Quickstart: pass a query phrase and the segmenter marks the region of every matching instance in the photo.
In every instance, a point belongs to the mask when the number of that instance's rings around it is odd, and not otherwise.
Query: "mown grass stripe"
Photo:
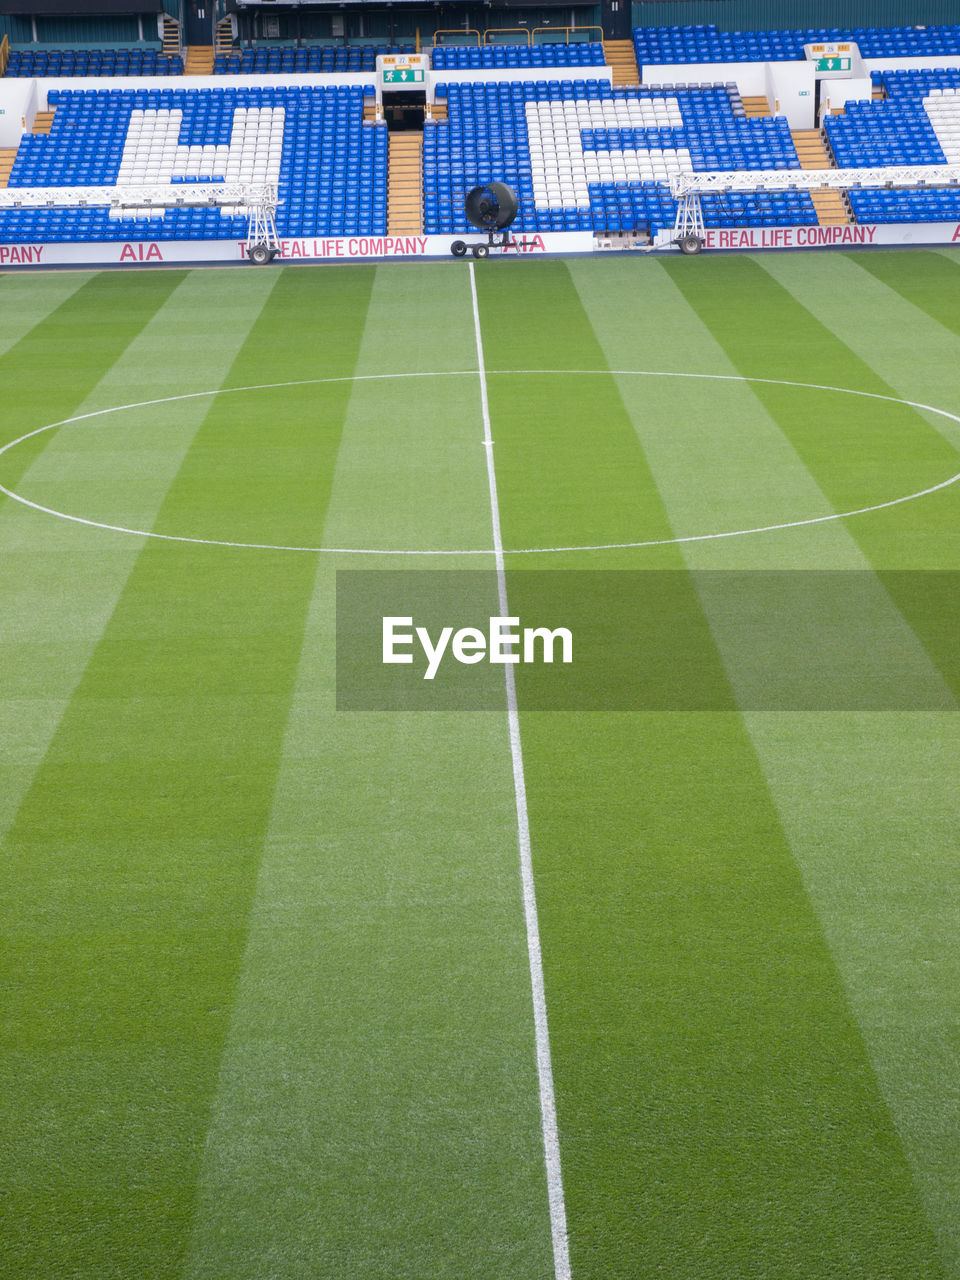
[[[101,272],[89,278],[0,357],[0,381],[4,397],[4,411],[0,434],[0,442],[7,443],[33,428],[68,417],[84,399],[185,278],[181,270],[149,275],[135,291],[121,283],[121,273]],[[2,473],[9,487],[49,441],[44,434],[19,448],[15,459],[5,455]],[[8,500],[0,494],[0,507]]]
[[[570,368],[608,372],[607,362],[577,302],[568,267],[561,261],[538,264],[529,274],[529,288],[520,285],[527,272],[491,267],[478,274],[498,484],[502,498],[503,539],[506,547],[547,547],[586,543],[608,543],[634,540],[638,528],[669,532],[661,499],[640,451],[614,381],[611,377],[557,378],[548,373],[497,377],[498,371]],[[668,563],[678,568],[683,562],[674,548],[585,556],[577,562],[622,567]],[[568,562],[562,555],[538,557],[537,568],[563,567]],[[601,502],[585,503],[584,494],[603,495]]]
[[[910,250],[897,253],[867,254],[856,255],[857,265],[923,312],[955,334],[960,335],[960,317],[950,288],[944,288],[944,275],[951,267],[945,265],[943,252]],[[914,338],[911,344],[919,356],[923,358],[922,343]],[[951,266],[956,266],[960,256],[954,250],[947,259]]]
[[[685,536],[767,526],[829,514],[832,507],[777,424],[758,402],[750,383],[711,379],[737,378],[738,370],[685,302],[658,260],[572,262],[571,274],[585,309],[613,368],[710,375],[706,378],[617,377],[617,383],[677,535]],[[742,537],[687,543],[681,547],[682,560],[692,568],[808,568],[813,554],[821,568],[865,568],[866,560],[840,523],[826,523]]]
[[[25,332],[41,322],[54,310],[69,298],[89,277],[87,273],[27,272],[0,275],[0,356],[22,339]]]
[[[419,378],[356,383],[351,396],[349,429],[342,439],[325,533],[326,545],[407,549],[482,547],[491,545],[487,509],[476,500],[476,485],[483,481],[482,429],[479,436],[475,373],[462,377]],[[464,314],[465,277],[462,263],[432,264],[413,274],[407,266],[383,264],[378,270],[375,298],[358,372],[368,375],[409,372],[426,373],[476,369],[476,356]]]
[[[6,832],[108,619],[139,550],[138,540],[94,532],[34,513],[14,502],[0,511],[0,593],[5,604],[0,619],[4,679],[0,696],[0,740],[5,745],[0,764],[0,835]],[[209,402],[195,401],[166,412],[134,413],[86,422],[52,436],[18,481],[21,488],[91,514],[129,514],[149,528]],[[209,275],[194,272],[175,290],[77,408],[83,413],[98,404],[128,400],[132,384],[169,389],[173,369],[178,387],[200,390],[224,375],[273,282],[250,277],[235,289],[230,315],[201,347],[196,340],[196,323],[220,298]]]
[[[756,395],[776,421],[837,511],[861,505],[860,499],[911,484],[915,478],[942,479],[956,472],[960,451],[918,412],[885,402],[843,397],[844,403],[825,413],[823,394],[756,383]],[[746,259],[732,272],[729,259],[706,259],[703,271],[684,270],[689,264],[667,264],[666,269],[738,370],[749,376],[790,379],[815,368],[820,381],[896,396],[896,390],[770,276],[757,261]],[[855,517],[846,524],[874,570],[927,570],[954,566],[958,547],[957,522],[960,492],[955,485],[912,504],[904,537],[904,515],[897,506]],[[925,626],[921,615],[915,621],[934,663],[956,693],[960,693],[960,675],[953,666],[954,647],[948,632]],[[909,623],[914,621],[915,603],[908,576],[893,573],[883,583]],[[740,308],[741,322],[730,324],[730,308]]]
[[[662,1275],[941,1275],[930,1233],[821,929],[802,885],[750,740],[737,714],[556,714],[523,717],[536,878],[544,951],[574,1276]],[[589,528],[601,503],[609,520],[634,519],[639,495],[649,522],[668,536],[668,523],[623,402],[591,381],[589,395],[569,388],[545,401],[496,394],[492,406],[504,523],[545,518],[553,503],[553,462],[571,439],[589,438],[594,456],[558,490],[570,529],[578,506]],[[487,358],[524,368],[549,360],[556,329],[581,368],[607,361],[563,264],[543,264],[551,304],[534,325],[529,263],[523,271],[479,274],[482,308],[492,330]],[[704,625],[703,661],[719,660]],[[659,563],[674,566],[681,553],[671,548]],[[627,467],[641,483],[620,486]],[[683,332],[683,310],[669,321]],[[604,472],[613,484],[590,483]]]
[[[249,1273],[365,1280],[371,1276],[484,1280],[499,1275],[549,1278],[552,1270],[510,774],[501,715],[337,714],[333,707],[334,571],[358,568],[356,560],[326,558],[318,566],[270,824],[209,1139],[187,1277],[224,1280]],[[490,537],[476,375],[470,381],[355,386],[345,421],[324,535],[328,542],[380,534],[402,543],[459,546],[466,536]],[[466,368],[475,362],[467,280],[461,263],[419,269],[379,266],[356,371]],[[398,568],[394,561],[373,559],[361,567]]]
[[[7,985],[17,993],[8,1028],[17,1045],[6,1095],[15,1121],[17,1183],[10,1191],[12,1276],[59,1273],[179,1276],[189,1239],[194,1191],[275,780],[314,568],[311,558],[149,544],[140,557],[12,829],[6,852],[11,885]],[[283,271],[228,376],[232,382],[268,381],[286,367],[353,372],[373,271],[360,268],[348,281],[335,273]],[[256,454],[267,425],[261,409],[232,403],[212,409],[164,503],[158,520],[180,522],[199,502],[198,476],[208,474],[204,509],[234,519],[245,466],[258,461],[266,474],[300,431],[299,404],[279,406],[270,422],[271,440]],[[321,522],[336,449],[336,415],[312,444],[321,456],[287,477],[288,517],[311,527]],[[220,443],[223,466],[219,476],[209,472],[211,449]]]
[[[805,380],[896,396],[896,392],[784,288],[772,285],[760,261],[717,257],[693,264],[669,262],[665,267],[689,304],[702,319],[741,374],[766,378],[796,379],[800,367]],[[758,384],[755,394],[774,417],[837,511],[864,504],[884,489],[910,487],[914,480],[942,479],[956,471],[957,450],[917,412],[876,401],[859,402],[849,398],[825,411],[823,394]],[[957,495],[947,489],[919,503],[910,521],[926,531],[943,534],[943,540],[931,537],[909,543],[902,538],[902,514],[895,508],[851,520],[849,528],[875,568],[929,568],[937,566],[937,543],[945,547],[951,564]]]
[[[570,1269],[568,1233],[557,1125],[555,1093],[545,997],[542,954],[532,863],[527,793],[514,667],[507,665],[505,671],[508,730],[517,823],[517,840],[523,898],[534,1024],[540,1105],[555,1274],[556,1280],[569,1280]],[[510,605],[508,599],[498,486],[493,452],[487,374],[474,267],[471,262],[469,269],[481,408],[493,548],[495,553],[498,610],[501,617],[510,616]]]
[[[829,268],[817,258],[803,266],[794,255],[769,255],[763,259],[762,268],[891,387],[904,398],[958,412],[955,369],[960,361],[960,343],[957,331],[948,324],[949,308],[925,308],[919,296],[890,287],[886,278],[889,268],[880,273],[867,268],[878,256],[899,259],[901,255],[861,253],[831,254]],[[929,415],[929,423],[955,446],[960,445],[960,426],[938,415]],[[940,269],[941,289],[946,284],[945,273]],[[902,256],[911,259],[914,251],[907,251]],[[933,260],[944,262],[936,253]]]

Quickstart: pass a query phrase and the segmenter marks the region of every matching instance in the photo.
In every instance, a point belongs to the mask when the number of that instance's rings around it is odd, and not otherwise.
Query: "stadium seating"
[[[864,223],[960,222],[960,190],[955,188],[918,191],[913,190],[895,191],[853,188],[848,195],[857,220]]]
[[[166,76],[183,74],[183,60],[178,56],[167,56],[152,49],[123,48],[98,50],[14,49],[10,55],[6,75],[13,77],[65,77]]]
[[[433,50],[432,63],[434,70],[504,69],[538,67],[605,66],[604,50],[601,42],[561,43],[557,42],[531,46],[516,44],[485,45],[481,47],[459,46],[438,46]]]
[[[649,232],[672,226],[677,212],[668,183],[675,172],[780,170],[800,167],[786,119],[747,117],[735,82],[624,88],[591,78],[588,63],[580,80],[457,81],[455,68],[436,92],[447,102],[449,118],[425,124],[423,153],[424,229],[427,234],[466,234],[464,194],[479,183],[500,180],[517,189],[520,200],[518,232],[589,231],[599,234]],[[221,89],[58,90],[49,96],[56,110],[50,135],[25,135],[9,178],[10,188],[59,185],[186,184],[209,181],[276,182],[279,190],[278,231],[286,237],[386,234],[387,126],[363,123],[364,90],[355,86],[229,88]],[[848,101],[844,114],[826,117],[825,126],[835,160],[844,167],[960,162],[960,69],[883,72],[884,101]],[[101,208],[0,211],[0,240],[243,239],[248,224],[232,210],[141,210],[121,217]],[[786,226],[818,222],[808,193],[755,191],[702,197],[707,227]],[[849,198],[857,219],[871,221],[945,221],[960,218],[960,192],[853,190]],[[325,71],[339,58],[372,64],[378,49],[253,49],[226,62],[259,64],[254,71],[301,70],[312,58]],[[496,68],[505,60],[541,56],[603,57],[601,45],[451,47],[434,51],[448,65],[477,57]]]
[[[387,126],[362,123],[363,94],[359,87],[318,88],[54,92],[49,97],[56,111],[50,135],[24,136],[8,186],[12,187],[172,183],[226,180],[279,182],[278,232],[285,236],[384,234],[386,229]],[[216,209],[155,211],[151,217],[112,219],[106,208],[51,210],[0,210],[0,240],[235,239],[246,235],[247,220]]]
[[[944,156],[929,116],[921,101],[891,101],[877,102],[848,102],[844,114],[824,117],[827,136],[839,167],[847,168],[892,165],[943,164]]]
[[[300,48],[263,46],[228,55],[218,55],[214,60],[214,74],[267,74],[357,72],[371,72],[375,70],[377,56],[412,51],[412,47],[355,47],[313,46]]]
[[[946,163],[960,164],[960,70],[926,69],[883,72],[883,85],[887,98],[881,102],[846,103],[845,114],[826,119],[828,136],[838,163],[845,166]],[[951,189],[897,190],[850,189],[850,202],[858,221],[876,222],[955,221],[960,217],[960,191]]]
[[[640,27],[634,28],[634,44],[639,65],[797,60],[803,57],[803,46],[808,43],[854,41],[865,58],[960,54],[960,24],[920,27],[807,29],[734,32],[721,31],[713,24],[676,26]]]
[[[785,119],[746,120],[735,85],[627,90],[613,88],[603,80],[447,84],[448,120],[427,127],[424,144],[425,230],[429,233],[462,233],[468,230],[463,209],[464,194],[477,184],[498,179],[517,189],[520,199],[519,231],[587,230],[598,232],[655,231],[674,222],[676,209],[668,187],[670,173],[685,171],[799,168],[799,163]],[[756,225],[791,225],[818,221],[808,194],[778,193],[746,201]],[[736,226],[735,201],[717,198],[703,202],[708,225]]]
[[[414,51],[403,46],[350,48],[322,46],[300,48],[262,47],[215,57],[214,74],[249,74],[305,72],[324,73],[374,70],[377,56]],[[439,46],[432,51],[432,65],[437,70],[604,65],[603,48],[600,42],[584,43],[553,43],[530,47],[523,45],[498,45],[479,47]]]
[[[937,91],[960,88],[960,69],[940,68],[924,68],[898,71],[885,71],[880,74],[880,82],[888,99],[922,99],[937,95]]]

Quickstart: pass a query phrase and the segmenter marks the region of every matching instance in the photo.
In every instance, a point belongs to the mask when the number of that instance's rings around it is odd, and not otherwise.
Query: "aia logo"
[[[129,261],[141,262],[156,261],[163,261],[163,257],[159,247],[156,243],[139,243],[124,243],[120,257],[120,262]]]

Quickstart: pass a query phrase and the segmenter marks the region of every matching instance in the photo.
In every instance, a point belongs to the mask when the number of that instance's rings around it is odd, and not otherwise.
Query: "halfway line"
[[[540,1102],[555,1274],[555,1280],[571,1280],[567,1227],[546,1006],[542,957],[532,863],[530,834],[520,727],[513,665],[504,664],[509,735],[515,793],[521,875],[534,1017]],[[474,266],[470,261],[469,273],[479,376],[486,462],[499,607],[502,616],[509,616],[498,493],[494,462],[485,365]]]

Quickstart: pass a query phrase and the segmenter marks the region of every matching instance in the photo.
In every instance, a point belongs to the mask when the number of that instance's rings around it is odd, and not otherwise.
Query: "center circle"
[[[40,504],[0,482],[0,492],[23,506],[58,519],[121,534],[170,542],[254,550],[370,556],[468,556],[493,557],[494,547],[442,548],[401,548],[301,545],[208,538],[159,532],[93,519]],[[378,374],[288,381],[181,394],[106,408],[43,425],[0,447],[0,459],[16,447],[47,432],[120,414],[165,405],[246,393],[373,382],[397,382],[438,378],[482,378],[478,370]],[[662,538],[583,544],[504,548],[505,554],[534,556],[555,553],[591,552],[670,545],[747,536],[841,520],[913,501],[960,482],[960,472],[929,486],[851,510],[763,525]],[[557,370],[486,370],[486,379],[524,376],[657,378],[791,388],[863,398],[934,414],[960,426],[960,416],[943,409],[893,396],[847,388],[789,380],[748,377],[740,375],[646,370]]]

